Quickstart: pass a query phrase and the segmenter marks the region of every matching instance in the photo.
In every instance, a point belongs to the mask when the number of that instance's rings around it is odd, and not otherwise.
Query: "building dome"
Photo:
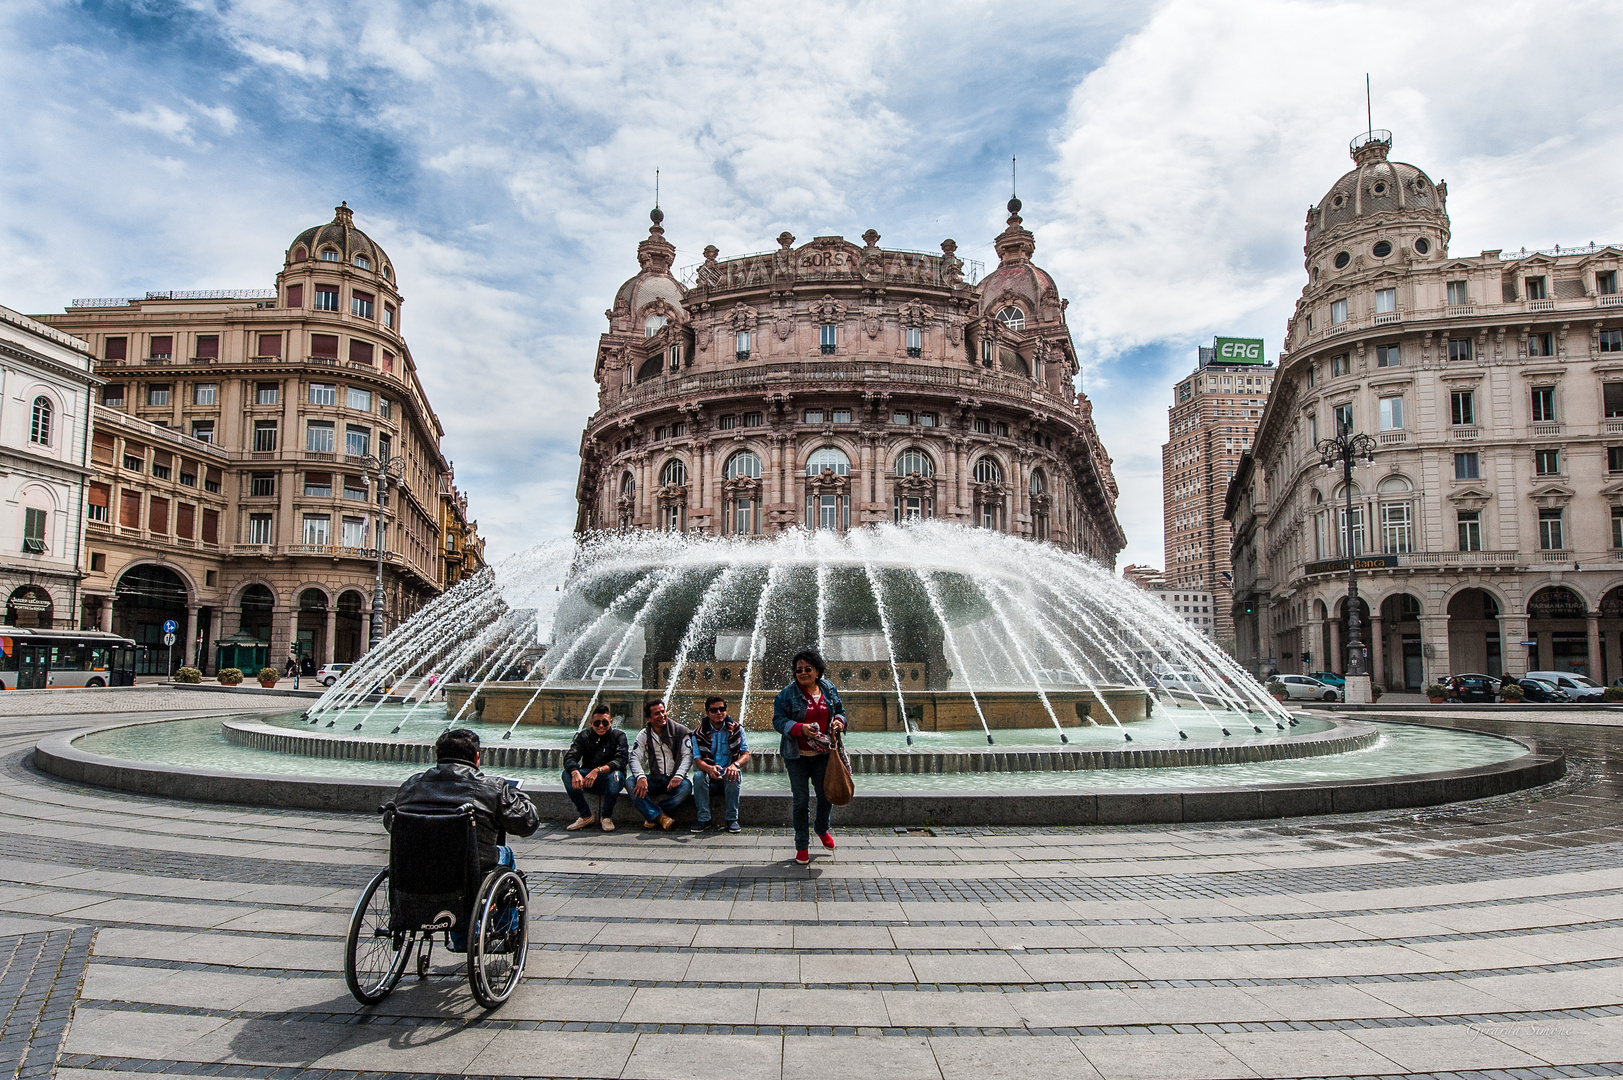
[[[616,293],[614,307],[609,313],[611,320],[631,320],[641,316],[650,305],[655,305],[660,312],[649,317],[658,318],[682,314],[683,288],[671,272],[677,250],[664,237],[663,212],[656,207],[650,214],[649,236],[638,245],[637,255],[641,271],[620,286]]]
[[[1378,130],[1360,135],[1352,141],[1350,153],[1357,166],[1340,177],[1310,213],[1307,234],[1310,248],[1318,240],[1363,224],[1391,223],[1404,217],[1430,218],[1445,211],[1446,187],[1437,185],[1420,169],[1410,164],[1387,160],[1392,141],[1390,131]]]
[[[344,201],[336,209],[332,222],[302,231],[289,246],[287,259],[290,264],[308,259],[354,265],[381,275],[390,281],[394,280],[392,262],[384,251],[366,234],[354,226],[352,211]]]
[[[1006,308],[1012,301],[1025,301],[1027,319],[1051,319],[1057,317],[1057,310],[1043,311],[1044,308],[1057,308],[1060,299],[1051,275],[1030,261],[1035,249],[1035,239],[1032,233],[1024,228],[1019,212],[1022,203],[1017,199],[1010,199],[1006,229],[995,239],[995,247],[1000,259],[1000,265],[979,283],[983,315],[994,315]]]

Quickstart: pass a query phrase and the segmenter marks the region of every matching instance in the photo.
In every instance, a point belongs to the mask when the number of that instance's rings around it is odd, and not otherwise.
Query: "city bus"
[[[134,686],[136,644],[132,639],[100,631],[46,630],[0,626],[0,686],[7,690],[74,687]]]

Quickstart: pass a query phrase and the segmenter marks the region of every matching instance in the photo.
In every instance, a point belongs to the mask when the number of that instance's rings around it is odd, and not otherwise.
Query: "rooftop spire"
[[[335,208],[335,216],[332,222],[347,227],[353,227],[353,212],[347,205],[347,200],[341,202],[339,206]]]

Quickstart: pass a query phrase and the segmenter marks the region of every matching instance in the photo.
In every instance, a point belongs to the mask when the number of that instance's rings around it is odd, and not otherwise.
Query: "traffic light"
[[[1311,663],[1312,654],[1308,651],[1303,651],[1300,655],[1301,662],[1306,663]]]

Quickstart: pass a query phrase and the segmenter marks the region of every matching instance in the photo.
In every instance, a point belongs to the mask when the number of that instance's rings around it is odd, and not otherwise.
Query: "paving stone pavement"
[[[854,1073],[950,1080],[991,1078],[1528,1077],[1623,1075],[1623,729],[1599,724],[1448,716],[1444,722],[1552,738],[1569,748],[1570,777],[1539,791],[1420,811],[1212,825],[1034,829],[840,830],[837,853],[794,868],[781,829],[727,835],[567,833],[553,825],[514,846],[534,888],[528,978],[504,1009],[487,1014],[473,1005],[459,964],[442,962],[371,1011],[357,1007],[342,983],[342,932],[362,882],[385,860],[384,834],[370,817],[166,801],[74,786],[32,771],[27,752],[43,733],[108,722],[109,715],[42,709],[0,721],[0,1076],[99,1080],[137,1072],[291,1080],[392,1080],[447,1076],[826,1079]],[[192,706],[153,697],[143,710]]]

